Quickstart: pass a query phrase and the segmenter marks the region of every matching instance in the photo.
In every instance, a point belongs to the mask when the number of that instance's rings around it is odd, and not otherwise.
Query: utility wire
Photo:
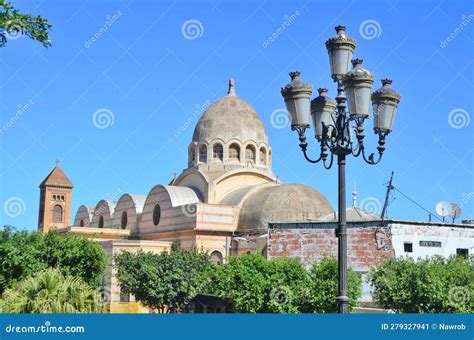
[[[434,216],[441,221],[443,221],[442,219],[435,214],[434,214],[425,208],[408,196],[399,190],[398,188],[394,187],[392,188],[397,191],[410,201],[416,205],[420,208],[428,213],[432,216]]]

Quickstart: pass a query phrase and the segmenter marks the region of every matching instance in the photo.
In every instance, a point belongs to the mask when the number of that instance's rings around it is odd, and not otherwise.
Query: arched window
[[[213,251],[210,256],[210,259],[213,264],[218,265],[222,265],[223,263],[223,258],[222,254],[218,251]]]
[[[61,223],[63,220],[63,208],[59,205],[55,205],[53,208],[53,222],[57,223]]]
[[[122,229],[126,229],[128,221],[127,211],[126,213],[125,210],[122,214],[121,219],[121,227]]]
[[[194,164],[195,160],[195,147],[193,143],[189,148],[189,161],[190,165]]]
[[[103,228],[104,226],[104,220],[103,216],[100,216],[98,226],[99,228]]]
[[[215,143],[213,147],[213,158],[214,160],[218,160],[222,161],[223,159],[223,146],[219,143]]]
[[[266,149],[263,147],[261,147],[259,153],[260,164],[262,165],[266,165]]]
[[[206,145],[201,145],[199,151],[199,162],[206,163],[207,161],[207,149]]]
[[[153,211],[153,222],[156,227],[159,223],[161,218],[161,209],[159,204],[156,204]]]
[[[246,161],[256,162],[255,161],[255,149],[252,145],[248,145],[246,148],[245,153],[245,157]]]
[[[229,150],[229,160],[239,161],[240,159],[240,148],[238,144],[234,143],[230,145]]]
[[[79,225],[81,226],[79,227],[84,227],[84,220],[81,220]]]

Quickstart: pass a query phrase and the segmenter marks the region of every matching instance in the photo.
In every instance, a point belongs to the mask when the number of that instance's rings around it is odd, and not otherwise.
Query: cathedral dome
[[[192,141],[198,143],[203,142],[210,143],[214,140],[220,139],[222,142],[226,143],[231,140],[237,140],[243,143],[251,141],[258,145],[262,143],[268,144],[268,140],[264,125],[256,111],[247,103],[235,94],[234,85],[233,80],[230,80],[228,94],[215,102],[205,112],[196,125],[193,136]]]
[[[232,78],[229,82],[229,89],[227,95],[218,100],[209,107],[197,123],[189,149],[188,168],[197,168],[205,172],[228,171],[237,168],[255,168],[271,170],[271,148],[268,144],[268,139],[264,125],[256,111],[247,103],[235,94],[234,83]]]
[[[284,184],[271,187],[264,188],[256,192],[246,199],[241,207],[238,225],[238,230],[242,231],[247,230],[264,230],[268,227],[268,223],[288,223],[311,222],[322,218],[333,213],[333,208],[325,197],[318,191],[308,186],[297,184]]]

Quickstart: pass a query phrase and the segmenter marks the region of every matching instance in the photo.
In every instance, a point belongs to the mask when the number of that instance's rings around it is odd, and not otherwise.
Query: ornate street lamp
[[[291,129],[298,131],[300,146],[306,160],[312,163],[317,163],[321,161],[326,169],[330,169],[333,164],[333,158],[337,155],[338,171],[338,226],[336,233],[338,240],[338,271],[339,287],[337,299],[340,313],[347,313],[349,304],[347,281],[347,238],[345,173],[346,157],[351,154],[356,157],[361,155],[365,162],[371,165],[379,163],[385,150],[385,138],[392,130],[396,110],[400,101],[400,95],[391,88],[392,81],[388,79],[382,80],[383,87],[372,93],[374,75],[362,67],[362,59],[351,59],[357,42],[345,33],[345,26],[336,26],[337,34],[326,42],[330,63],[333,81],[337,83],[337,95],[334,101],[327,96],[328,90],[324,88],[318,89],[319,96],[311,101],[312,86],[300,79],[300,72],[290,72],[291,82],[280,90],[291,118]],[[364,123],[370,116],[370,103],[372,99],[374,119],[374,131],[378,136],[377,159],[373,153],[367,156],[364,143]],[[320,153],[317,159],[312,159],[307,155],[306,129],[310,128],[310,115],[315,126],[315,136],[320,145]],[[355,140],[350,131],[354,130]],[[351,62],[354,68],[349,70]],[[346,100],[349,106],[346,111]]]

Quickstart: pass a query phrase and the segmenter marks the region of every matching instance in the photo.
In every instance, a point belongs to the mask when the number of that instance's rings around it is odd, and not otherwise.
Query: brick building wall
[[[337,257],[337,240],[334,227],[318,227],[316,228],[279,228],[271,229],[268,244],[268,258],[288,257],[299,258],[305,266],[309,266],[324,257]],[[394,255],[390,232],[390,228],[386,227],[381,227],[374,226],[370,227],[348,227],[348,257],[349,265],[354,269],[358,271],[366,271],[380,262],[385,257]]]

